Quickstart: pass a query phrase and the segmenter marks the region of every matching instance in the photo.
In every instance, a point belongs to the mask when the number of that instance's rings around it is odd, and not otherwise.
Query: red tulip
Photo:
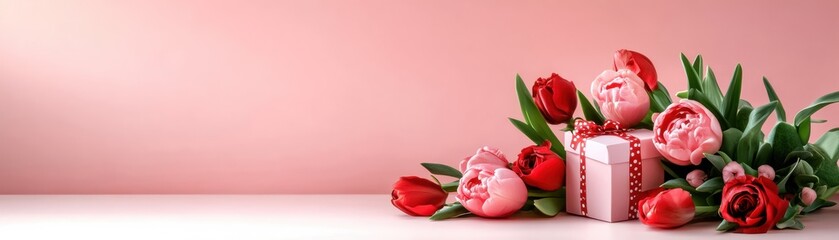
[[[565,163],[563,159],[550,150],[551,144],[549,141],[545,141],[541,146],[533,145],[522,150],[518,157],[517,161],[513,164],[512,169],[523,180],[526,185],[531,186],[548,191],[553,191],[558,189],[564,184],[565,170]]]
[[[566,122],[571,119],[577,105],[577,101],[576,88],[573,82],[564,79],[554,72],[548,79],[538,78],[532,88],[532,95],[535,103],[547,122],[554,125]]]
[[[436,211],[444,206],[448,193],[442,190],[441,186],[429,180],[413,176],[403,176],[394,184],[394,188],[392,192],[392,204],[399,209],[409,215],[416,216],[432,216]]]
[[[677,188],[663,191],[645,198],[639,201],[639,209],[638,216],[641,222],[652,227],[663,228],[675,228],[688,223],[693,219],[695,212],[695,207],[691,198],[691,194],[683,189]]]
[[[655,68],[650,60],[645,56],[637,52],[625,49],[621,49],[614,53],[614,70],[617,71],[620,69],[627,69],[633,72],[645,82],[647,89],[654,90],[657,88],[657,74]]]

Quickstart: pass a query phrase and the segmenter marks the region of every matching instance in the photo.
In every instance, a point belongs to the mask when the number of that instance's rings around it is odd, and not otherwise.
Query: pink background
[[[773,1],[748,1],[705,3],[677,1],[572,3],[539,1],[66,1],[0,0],[0,193],[386,193],[399,175],[427,175],[418,162],[454,163],[484,144],[498,146],[512,158],[529,142],[505,118],[520,116],[514,90],[514,74],[519,73],[529,82],[555,71],[585,90],[594,77],[611,65],[612,51],[623,47],[643,52],[655,62],[661,80],[674,92],[686,86],[677,54],[703,54],[725,86],[737,62],[744,64],[744,97],[759,105],[767,101],[760,78],[763,74],[774,82],[790,118],[815,98],[839,88],[836,70],[839,65],[839,2],[815,1],[794,5]],[[814,126],[816,137],[839,122],[839,107],[831,106],[814,116],[830,122]]]

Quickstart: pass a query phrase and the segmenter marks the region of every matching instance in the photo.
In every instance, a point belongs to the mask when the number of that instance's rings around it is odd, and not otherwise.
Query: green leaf
[[[449,206],[446,206],[435,212],[429,219],[435,221],[453,218],[468,214],[469,212],[460,202],[456,202]]]
[[[763,82],[770,102],[773,101],[777,101],[778,103],[776,110],[777,117],[778,121],[782,121],[785,122],[786,120],[786,116],[785,111],[774,89],[766,77],[763,77]]]
[[[696,188],[696,191],[710,193],[712,193],[718,190],[721,190],[724,185],[723,179],[720,177],[716,177],[708,180]]]
[[[812,120],[808,116],[800,125],[796,126],[801,142],[809,142],[809,138],[811,133],[811,126]]]
[[[830,207],[836,205],[836,203],[831,201],[828,201],[823,199],[817,198],[812,204],[806,207],[802,210],[802,214],[806,214],[811,213],[825,207]]]
[[[462,173],[458,170],[452,167],[446,165],[434,163],[421,163],[421,165],[433,174],[448,176],[457,178],[461,178],[462,177]]]
[[[455,181],[444,184],[441,185],[442,189],[447,192],[456,192],[459,184],[459,180],[455,180]]]
[[[715,218],[719,217],[719,207],[718,205],[715,205],[711,206],[696,206],[695,209],[694,219],[710,218],[711,217]]]
[[[815,100],[814,103],[798,112],[795,117],[795,125],[797,126],[801,125],[803,121],[822,108],[830,104],[834,103],[839,102],[839,91],[833,92],[823,96]]]
[[[796,175],[794,179],[794,182],[799,186],[810,186],[807,184],[815,184],[819,183],[819,179],[817,176],[813,175]]]
[[[654,112],[661,112],[665,109],[672,104],[672,100],[670,97],[669,93],[665,87],[659,82],[656,90],[649,92],[649,96],[651,103],[651,110]]]
[[[744,134],[746,134],[750,131],[759,131],[763,124],[771,113],[775,110],[777,104],[776,100],[765,105],[759,107],[754,110],[750,115],[748,124],[744,130]]]
[[[773,145],[769,142],[763,142],[758,149],[757,154],[754,160],[752,165],[754,166],[758,166],[758,167],[767,163],[772,159]]]
[[[790,205],[784,215],[784,216],[776,225],[777,228],[782,229],[790,228],[795,229],[803,229],[804,226],[796,219],[801,209],[801,207],[797,205]]]
[[[816,167],[815,173],[821,180],[824,183],[831,187],[835,186],[839,186],[839,167],[837,165],[835,160],[830,160],[828,154],[822,148],[817,145],[809,144],[804,146],[804,149],[812,154],[812,158],[808,159],[812,165]]]
[[[587,121],[592,121],[600,125],[604,124],[604,118],[600,113],[596,111],[587,98],[584,96],[582,92],[578,90],[577,92],[578,98],[580,101],[581,108],[585,117]]]
[[[834,128],[828,131],[817,140],[814,145],[818,146],[820,148],[825,152],[827,156],[827,160],[829,160],[835,163],[839,160],[839,128]]]
[[[681,54],[681,58],[685,72],[686,72],[688,83],[688,90],[695,89],[699,91],[703,91],[702,90],[700,83],[700,78],[698,74],[691,64],[688,58],[683,54]]]
[[[716,231],[725,232],[734,229],[739,226],[738,224],[726,221],[727,220],[722,220],[721,222],[716,229]]]
[[[735,155],[736,153],[737,145],[742,137],[743,133],[741,130],[734,128],[730,128],[723,131],[723,140],[721,148],[721,151],[729,155]]]
[[[539,110],[533,101],[532,97],[529,90],[519,75],[517,73],[516,78],[516,90],[522,112],[528,125],[541,137],[550,141],[552,145],[551,149],[555,151],[560,157],[565,158],[565,154],[563,146],[550,128]]]
[[[722,129],[726,129],[731,126],[729,122],[725,119],[721,112],[715,107],[713,105],[711,101],[701,92],[695,89],[689,90],[688,99],[697,101],[711,111],[713,115],[717,118],[720,124]]]
[[[721,110],[725,117],[731,122],[735,122],[741,93],[742,79],[742,68],[740,64],[738,64],[734,72],[731,83],[730,83],[726,94],[724,98],[723,104]]]
[[[512,118],[508,118],[513,125],[521,132],[536,144],[541,144],[546,140],[540,136],[533,128],[525,123],[518,120]]]
[[[739,129],[744,130],[748,124],[749,120],[749,118],[754,109],[750,106],[745,105],[747,106],[740,106],[740,108],[737,113],[736,122],[732,123],[732,127],[735,127]]]
[[[678,179],[672,179],[665,182],[660,186],[667,189],[679,188],[691,192],[697,192],[695,188],[690,185],[685,179],[681,178],[676,178]]]
[[[723,97],[722,92],[719,86],[714,73],[710,66],[707,69],[707,74],[703,83],[703,91],[714,107],[721,110],[722,108]]]
[[[722,170],[728,163],[720,156],[712,154],[705,153],[704,155],[709,162],[720,172],[722,172]]]
[[[776,162],[786,157],[789,153],[803,145],[800,140],[796,128],[788,123],[784,122],[777,122],[768,135],[766,141],[772,144],[772,155],[774,156],[773,161]]]
[[[758,174],[757,170],[756,170],[749,165],[745,163],[741,162],[739,163],[744,169],[745,174],[753,176],[757,176]]]
[[[802,161],[801,162],[800,160],[795,162],[791,167],[790,165],[790,171],[778,182],[779,192],[780,193],[782,194],[787,192],[786,189],[786,184],[794,172],[794,171]]]
[[[534,200],[534,205],[539,212],[548,216],[553,216],[557,215],[560,211],[564,210],[565,204],[565,198],[542,198]]]
[[[694,72],[696,72],[699,78],[699,79],[703,79],[703,59],[701,55],[697,55],[694,60],[692,66],[694,70]]]
[[[738,144],[736,158],[738,162],[744,163],[748,165],[752,164],[755,157],[760,146],[760,138],[757,132],[753,131],[743,135]]]

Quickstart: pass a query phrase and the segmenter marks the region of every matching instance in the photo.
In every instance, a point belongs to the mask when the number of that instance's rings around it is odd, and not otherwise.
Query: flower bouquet
[[[511,163],[499,149],[483,147],[461,161],[457,168],[435,163],[421,163],[431,173],[433,181],[413,176],[399,178],[392,192],[392,204],[407,214],[438,220],[468,215],[492,218],[506,217],[520,211],[530,211],[552,217],[563,211],[610,222],[637,219],[649,226],[660,228],[675,228],[697,220],[721,220],[717,230],[745,233],[764,233],[771,229],[803,229],[802,216],[836,204],[828,200],[839,191],[839,128],[834,128],[811,142],[810,125],[826,122],[810,118],[821,108],[839,101],[839,92],[833,92],[819,98],[790,118],[769,81],[762,79],[770,103],[755,108],[750,102],[740,98],[742,86],[742,68],[737,66],[725,92],[721,90],[713,70],[703,65],[702,56],[697,56],[692,62],[682,53],[681,58],[689,89],[675,93],[676,101],[659,81],[651,60],[636,51],[618,50],[614,56],[614,67],[599,74],[590,87],[591,101],[569,81],[556,74],[537,79],[530,90],[520,76],[516,76],[516,89],[523,116],[522,120],[510,118],[511,123],[536,145],[523,148]],[[774,111],[777,121],[767,135],[761,129]],[[456,202],[446,204],[448,192],[456,192]],[[436,176],[454,177],[453,181],[441,183]],[[553,130],[564,131],[565,146]],[[579,103],[583,117],[572,117]],[[551,125],[565,126],[552,129]]]

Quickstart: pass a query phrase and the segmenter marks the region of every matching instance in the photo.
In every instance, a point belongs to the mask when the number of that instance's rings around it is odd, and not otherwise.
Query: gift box
[[[575,140],[575,135],[570,132],[565,134],[565,143],[567,153],[566,162],[566,211],[572,214],[584,216],[608,222],[616,222],[637,218],[637,203],[640,193],[660,186],[663,182],[664,172],[660,162],[660,155],[654,146],[652,140],[654,136],[652,131],[644,129],[630,130],[617,134],[605,134],[593,136],[576,136],[578,143],[573,148],[571,143]],[[580,161],[583,157],[585,162]]]

